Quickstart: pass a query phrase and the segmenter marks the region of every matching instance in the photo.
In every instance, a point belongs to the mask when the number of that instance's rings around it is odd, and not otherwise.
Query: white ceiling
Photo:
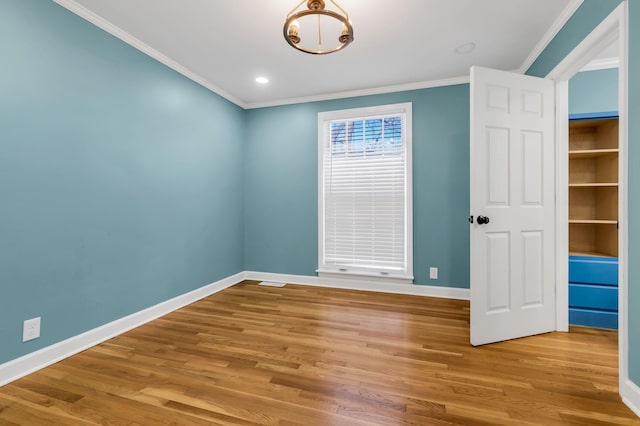
[[[349,12],[354,28],[355,42],[342,51],[322,56],[305,54],[290,47],[283,38],[282,28],[286,14],[297,4],[295,0],[54,0],[232,101],[246,108],[350,95],[437,85],[440,80],[464,81],[472,64],[507,70],[524,70],[580,4],[581,0],[340,0],[339,4]],[[456,47],[472,41],[477,47],[471,54],[455,54]],[[257,76],[267,76],[271,81],[262,87],[254,82]]]

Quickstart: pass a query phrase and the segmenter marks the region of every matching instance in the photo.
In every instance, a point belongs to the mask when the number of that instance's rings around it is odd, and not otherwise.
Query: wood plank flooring
[[[246,281],[8,385],[0,388],[0,425],[307,425],[560,425],[639,425],[640,421],[621,401],[617,393],[617,332],[575,327],[570,333],[553,333],[476,348],[469,345],[469,302],[289,285],[282,288],[258,286],[256,282]]]

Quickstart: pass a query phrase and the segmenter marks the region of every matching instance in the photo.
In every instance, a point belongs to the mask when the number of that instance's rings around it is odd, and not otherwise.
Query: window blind
[[[405,275],[413,273],[408,266],[407,179],[407,152],[406,113],[357,118],[329,120],[324,122],[322,158],[322,237],[321,269],[355,273],[362,272]]]

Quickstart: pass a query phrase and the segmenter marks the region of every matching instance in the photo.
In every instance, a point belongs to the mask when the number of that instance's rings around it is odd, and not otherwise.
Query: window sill
[[[351,270],[353,271],[344,271],[324,269],[315,270],[317,271],[319,277],[346,279],[355,279],[362,280],[364,279],[375,282],[379,282],[401,284],[413,284],[414,277],[412,276],[398,274],[377,272],[359,271]]]

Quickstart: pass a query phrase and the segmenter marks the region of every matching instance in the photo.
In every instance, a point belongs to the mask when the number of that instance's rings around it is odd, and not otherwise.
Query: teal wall
[[[618,68],[608,69],[580,72],[569,80],[569,113],[574,114],[602,112],[618,111]]]
[[[628,178],[630,184],[628,190],[628,217],[633,218],[640,213],[640,187],[633,184],[640,181],[640,142],[640,81],[637,76],[640,75],[640,0],[629,0],[629,63],[628,74],[629,86],[628,91],[629,113],[628,128],[629,132],[628,149]],[[526,73],[543,76],[549,71],[608,15],[622,1],[618,0],[585,0],[579,9]],[[634,260],[640,258],[640,224],[630,219],[628,236],[629,250],[628,302],[629,350],[627,358],[629,363],[629,377],[640,386],[640,264]]]
[[[636,183],[640,182],[640,42],[640,1],[632,0],[629,4],[629,65],[628,69],[629,83],[628,95],[629,108],[628,177],[629,181],[628,218],[636,218],[640,212],[640,186]],[[629,285],[628,309],[629,321],[629,363],[630,377],[636,384],[640,386],[640,263],[636,260],[640,258],[640,225],[637,220],[629,220],[629,226]]]
[[[545,76],[563,59],[604,19],[623,1],[621,0],[585,0],[578,9],[540,55],[538,57],[527,71],[527,74],[541,77]]]
[[[313,275],[317,266],[317,112],[401,102],[413,102],[414,246],[414,273],[417,283],[468,287],[469,133],[469,87],[463,85],[373,96],[244,111],[172,71],[48,0],[0,0],[0,49],[4,58],[0,73],[0,317],[0,363],[51,344],[240,271],[247,270]],[[544,76],[616,6],[621,0],[586,0],[527,73]],[[640,385],[640,269],[640,265],[631,263],[629,276],[630,378]],[[640,133],[640,81],[630,77],[629,181],[639,181]],[[640,73],[640,1],[630,0],[630,76]],[[42,338],[21,343],[22,320],[42,316]],[[630,259],[640,257],[640,225],[630,222]],[[629,216],[640,210],[640,191],[630,187]],[[440,280],[427,280],[427,267],[440,267]]]
[[[290,274],[314,275],[318,265],[317,142],[317,112],[396,103],[413,102],[413,162],[414,274],[416,283],[469,288],[469,232],[467,220],[469,210],[469,85],[452,86],[347,99],[259,109],[247,111],[247,137],[245,147],[245,269]],[[428,280],[428,266],[439,266],[439,280]]]
[[[0,0],[0,134],[0,363],[51,344],[243,270],[242,224],[242,151],[244,111],[171,70],[48,0]],[[22,344],[21,340],[22,321],[37,316],[42,316],[42,338]]]

